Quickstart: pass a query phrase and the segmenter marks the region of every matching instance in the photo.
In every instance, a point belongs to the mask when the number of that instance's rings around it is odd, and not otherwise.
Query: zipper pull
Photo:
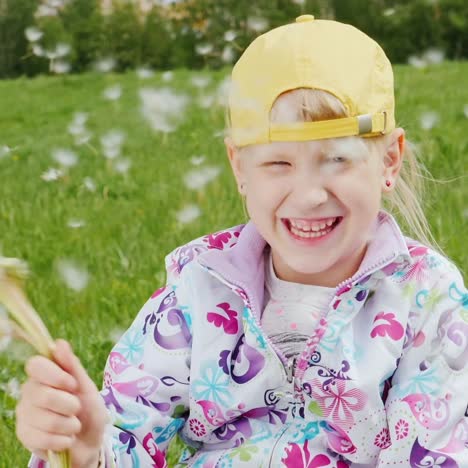
[[[294,357],[288,360],[286,371],[287,381],[290,383],[292,383],[294,379],[294,375],[295,367],[297,359],[298,358]]]

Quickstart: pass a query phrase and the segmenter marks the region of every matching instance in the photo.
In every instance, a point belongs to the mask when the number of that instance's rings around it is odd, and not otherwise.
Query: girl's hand
[[[108,413],[96,386],[85,370],[67,342],[63,340],[57,340],[53,354],[55,362],[41,356],[34,356],[26,364],[25,368],[28,378],[21,388],[21,397],[16,409],[16,434],[21,443],[30,451],[44,460],[48,459],[47,450],[58,452],[70,449],[72,468],[97,468],[105,425],[108,420]]]

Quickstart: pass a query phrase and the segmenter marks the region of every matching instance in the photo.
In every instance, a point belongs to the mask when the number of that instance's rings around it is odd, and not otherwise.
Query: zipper
[[[295,368],[297,360],[297,357],[292,357],[294,358],[290,358],[287,362],[286,373],[288,383],[292,383],[294,379],[295,375]]]
[[[282,365],[284,373],[288,383],[292,383],[296,376],[296,366],[301,357],[309,348],[308,343],[306,343],[305,347],[299,355],[299,358],[296,357],[288,359],[285,357],[281,350],[277,348],[263,329],[258,318],[259,316],[252,302],[249,301],[253,317],[256,325],[262,332],[262,336],[268,344]],[[358,277],[352,277],[345,280],[335,287],[335,294],[330,303],[327,309],[327,314],[330,309],[337,298],[337,293],[344,287],[350,284],[359,282],[363,278],[370,273],[378,270],[398,257],[394,252],[392,255],[378,262],[360,273]],[[210,274],[229,287],[234,286],[244,291],[249,298],[246,286],[223,276],[205,264],[199,262]],[[301,371],[299,376],[302,377]]]
[[[252,302],[249,301],[254,321],[257,326],[262,332],[262,336],[268,344],[273,351],[273,353],[279,361],[282,367],[288,382],[291,382],[288,377],[290,372],[290,360],[287,359],[280,349],[279,350],[262,328],[258,318],[257,311]],[[247,289],[245,285],[224,277],[206,265],[200,263],[210,274],[225,284],[232,289],[230,286],[235,286],[241,289],[246,292],[247,297],[252,297],[247,294]]]

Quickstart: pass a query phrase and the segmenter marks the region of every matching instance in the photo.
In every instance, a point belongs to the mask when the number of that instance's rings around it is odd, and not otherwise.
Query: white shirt
[[[265,251],[265,284],[264,307],[261,320],[262,327],[276,347],[283,353],[286,358],[298,357],[304,348],[306,342],[313,332],[321,315],[327,310],[335,292],[335,288],[289,282],[279,279],[274,270],[271,251],[268,247]]]

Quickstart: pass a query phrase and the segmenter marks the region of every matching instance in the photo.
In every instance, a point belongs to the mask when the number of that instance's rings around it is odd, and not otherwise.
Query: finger
[[[25,366],[26,374],[32,379],[44,385],[60,389],[71,392],[76,391],[77,387],[77,383],[75,378],[64,370],[58,365],[49,359],[42,356],[34,356],[28,360]]]
[[[69,436],[44,432],[34,427],[25,425],[17,430],[17,435],[22,444],[31,452],[46,452],[50,450],[57,452],[69,449],[73,445],[76,440],[74,436]]]
[[[69,343],[64,340],[56,340],[56,347],[54,351],[54,356],[59,364],[61,365],[64,370],[72,375],[77,381],[80,391],[87,393],[97,391],[97,388],[78,358],[73,352]]]
[[[51,387],[43,385],[33,380],[28,380],[23,385],[21,391],[26,404],[32,407],[37,407],[51,411],[66,416],[70,416],[77,415],[81,408],[81,404],[79,398],[73,394]]]
[[[27,425],[43,432],[58,435],[72,436],[78,434],[81,430],[81,423],[76,416],[63,416],[52,411],[36,407],[32,407],[28,408],[19,409],[19,414],[22,419]],[[29,410],[26,418],[22,412],[25,409]]]

